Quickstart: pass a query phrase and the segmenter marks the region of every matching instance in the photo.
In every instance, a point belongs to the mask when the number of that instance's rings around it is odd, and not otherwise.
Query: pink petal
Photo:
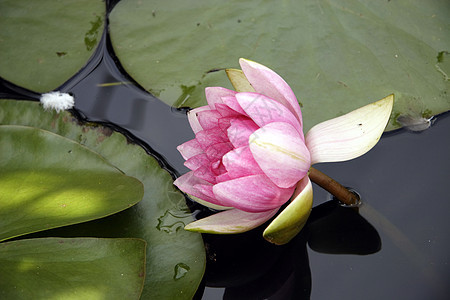
[[[233,150],[224,155],[222,160],[224,165],[228,172],[227,173],[232,179],[253,175],[260,174],[264,173],[254,159],[252,154],[248,146]]]
[[[216,182],[218,183],[230,180],[232,179],[227,172],[225,173],[224,173],[216,177]]]
[[[231,96],[233,97],[223,97],[222,99],[223,103],[236,112],[243,115],[246,115],[245,111],[242,108],[238,102],[235,96]]]
[[[194,171],[200,167],[202,166],[209,165],[210,163],[210,161],[205,153],[201,153],[201,154],[196,155],[186,160],[184,164],[186,167]]]
[[[216,128],[212,129],[199,131],[196,135],[196,139],[202,149],[205,150],[210,146],[214,144],[225,142],[228,142],[228,138],[226,134],[219,128]]]
[[[289,123],[275,122],[268,124],[262,128],[254,132],[251,136],[249,146],[255,160],[264,172],[275,184],[281,188],[287,188],[293,186],[307,174],[310,166],[310,155],[308,150],[297,131]]]
[[[237,93],[235,91],[231,90],[221,87],[208,87],[205,89],[205,93],[207,101],[210,107],[210,108],[215,109],[215,105],[219,103],[223,103],[221,99],[223,97],[233,96]]]
[[[191,158],[204,152],[200,145],[196,139],[192,139],[178,146],[177,149],[185,160],[187,160]]]
[[[214,110],[205,110],[207,111],[202,111],[197,113],[197,119],[201,127],[205,130],[211,129],[215,128],[219,126],[219,120],[222,116],[221,115],[218,111]]]
[[[241,58],[239,61],[242,69],[246,77],[257,93],[260,93],[279,102],[289,109],[296,117],[298,121],[302,124],[302,119],[301,110],[297,100],[293,92],[289,86],[280,76],[270,69],[262,65],[252,61]]]
[[[192,129],[195,134],[200,131],[204,129],[203,128],[200,123],[198,119],[198,113],[211,110],[209,106],[203,106],[190,110],[187,114],[189,123]]]
[[[205,233],[226,234],[232,234],[246,232],[261,225],[275,215],[279,208],[259,213],[251,213],[242,211],[237,209],[233,209],[221,212],[191,223],[185,226],[185,230]]]
[[[202,166],[193,171],[194,176],[203,180],[211,184],[215,184],[216,182],[216,175],[213,171],[210,164],[207,165],[203,166]]]
[[[211,164],[211,168],[215,175],[218,176],[219,176],[227,172],[225,167],[221,161],[221,159],[216,161]]]
[[[349,160],[361,156],[371,149],[377,143],[381,136],[390,117],[395,96],[391,95],[388,97],[355,110],[344,115],[318,124],[309,130],[306,136],[306,144],[311,154],[311,158],[312,164],[322,162],[332,162]]]
[[[257,93],[239,93],[235,95],[238,102],[245,112],[258,126],[262,127],[268,123],[277,122],[285,122],[291,124],[298,132],[303,139],[302,125],[292,113],[291,111],[281,104],[273,99]]]
[[[223,155],[224,155],[233,149],[233,147],[230,142],[223,142],[221,143],[217,143],[210,146],[205,150],[205,152],[208,158],[212,161],[221,159]]]
[[[219,183],[213,186],[213,191],[216,198],[224,206],[234,207],[247,212],[260,212],[270,210],[279,207],[289,200],[294,190],[294,187],[286,189],[278,188],[267,176],[260,174],[235,179]]]
[[[230,108],[228,105],[224,104],[216,104],[216,110],[224,117],[236,117],[241,115],[240,113]],[[227,98],[226,96],[225,98]],[[222,99],[224,99],[223,97]]]
[[[299,233],[306,223],[312,209],[313,195],[312,183],[306,175],[297,185],[296,189],[291,202],[270,224],[265,230],[263,234],[264,238],[271,242],[279,245],[287,243]]]
[[[244,118],[246,119],[234,119],[230,122],[231,126],[227,130],[227,134],[229,139],[233,146],[237,148],[239,147],[248,146],[249,140],[250,135],[260,128],[250,119]]]
[[[220,129],[225,132],[230,126],[230,121],[234,119],[231,117],[221,117],[223,118],[219,119],[218,124]]]
[[[194,186],[201,185],[212,185],[207,182],[195,176],[193,171],[191,171],[179,177],[175,180],[173,184],[179,188],[182,191],[187,194],[198,198],[204,201],[209,202],[215,204],[219,204],[215,198],[209,196],[198,189]]]
[[[193,187],[198,191],[202,193],[211,199],[215,199],[215,198],[212,187],[213,187],[213,185],[207,184],[197,184]],[[214,203],[217,204],[219,203]]]

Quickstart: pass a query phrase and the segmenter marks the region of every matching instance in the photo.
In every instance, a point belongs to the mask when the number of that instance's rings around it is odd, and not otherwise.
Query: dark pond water
[[[415,133],[404,130],[385,134],[376,147],[367,154],[349,162],[323,164],[315,166],[345,185],[353,188],[361,195],[363,203],[359,210],[342,207],[320,188],[314,187],[314,209],[306,228],[288,246],[274,246],[262,240],[260,229],[244,234],[231,236],[204,236],[207,248],[208,261],[204,292],[198,291],[198,299],[353,299],[447,299],[449,294],[450,222],[448,216],[450,209],[450,198],[448,192],[450,173],[450,118],[448,113],[437,117],[432,127],[420,133]],[[75,94],[76,108],[90,120],[108,121],[123,127],[145,142],[166,161],[171,171],[178,175],[187,172],[175,147],[193,137],[184,110],[174,110],[136,86],[110,55],[111,50],[105,42],[88,66],[59,90]],[[38,98],[38,95],[25,91],[1,81],[0,97]]]

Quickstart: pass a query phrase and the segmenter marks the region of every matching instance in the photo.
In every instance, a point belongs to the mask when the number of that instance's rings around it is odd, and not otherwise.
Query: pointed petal
[[[204,152],[200,145],[196,139],[192,139],[178,146],[177,149],[185,160],[187,160],[191,158]]]
[[[206,207],[216,210],[225,210],[234,209],[231,207],[227,207],[216,204],[209,202],[206,201],[192,195],[188,195],[192,200]]]
[[[257,93],[260,93],[279,102],[289,109],[296,117],[302,125],[302,117],[299,104],[293,92],[289,86],[280,76],[270,69],[262,65],[252,61],[241,58],[239,61],[245,76]]]
[[[278,186],[282,188],[292,187],[301,179],[306,175],[310,166],[310,154],[304,143],[301,139],[298,133],[290,124],[278,122],[268,124],[262,128],[254,132],[250,137],[249,141],[249,146],[255,160],[267,176]]]
[[[218,104],[223,103],[221,99],[221,97],[233,96],[237,93],[235,91],[231,90],[221,87],[209,87],[205,88],[205,94],[208,104],[211,109],[215,109],[215,104],[220,103]]]
[[[218,183],[230,180],[232,179],[227,172],[224,173],[216,177],[216,182]]]
[[[225,104],[231,109],[236,112],[245,116],[247,115],[238,102],[235,96],[231,97],[223,97],[222,100],[224,104]]]
[[[311,154],[311,160],[312,164],[322,162],[332,162],[349,160],[361,156],[371,149],[379,140],[389,119],[393,105],[394,97],[395,96],[391,95],[383,99],[360,108],[340,117],[329,120],[316,125],[306,134],[306,144]]]
[[[226,141],[228,142],[217,143],[210,146],[205,150],[205,152],[208,158],[212,161],[218,160],[222,158],[223,156],[224,155],[233,149],[233,147],[230,142]]]
[[[303,140],[302,126],[292,112],[283,105],[273,99],[257,93],[238,93],[235,98],[245,112],[258,126],[262,127],[268,123],[277,122],[285,122],[291,124],[297,131]]]
[[[226,73],[230,81],[234,88],[237,92],[255,92],[254,88],[251,85],[245,76],[242,70],[236,69],[225,69]]]
[[[253,175],[260,174],[264,174],[254,159],[249,147],[242,147],[229,152],[225,155],[224,155],[222,160],[228,172],[227,173],[231,179]]]
[[[203,129],[198,119],[198,113],[205,111],[209,111],[211,110],[209,106],[203,106],[191,110],[187,112],[188,120],[190,125],[192,129],[195,134]]]
[[[207,166],[202,166],[196,169],[193,174],[194,174],[194,176],[200,179],[204,180],[210,184],[215,184],[216,182],[216,176],[212,170],[210,165],[205,165]]]
[[[175,180],[173,184],[179,188],[182,191],[190,196],[193,196],[201,199],[201,200],[215,204],[220,204],[215,198],[211,197],[204,193],[200,190],[194,187],[197,185],[212,185],[206,181],[199,178],[194,175],[194,171],[191,171],[179,177]]]
[[[215,198],[212,188],[214,186],[210,184],[197,184],[193,186],[195,187],[194,188],[208,197],[213,198]]]
[[[224,117],[237,117],[241,115],[241,113],[233,109],[226,103],[227,101],[226,99],[236,98],[234,97],[224,97],[220,98],[222,99],[224,103],[222,104],[217,104],[215,105],[218,112]],[[237,101],[235,100],[233,101],[237,103]]]
[[[202,166],[209,165],[210,163],[210,161],[205,153],[201,153],[199,154],[194,156],[188,159],[184,162],[184,165],[191,170],[194,171]]]
[[[216,161],[211,164],[212,170],[216,176],[218,176],[222,175],[227,172],[225,167],[220,159]]]
[[[313,194],[312,185],[308,177],[306,175],[298,184],[292,200],[290,204],[275,218],[265,230],[263,234],[264,238],[270,242],[280,245],[287,243],[299,233],[304,226],[310,214],[312,208]]]
[[[219,119],[222,118],[221,114],[216,110],[206,110],[197,113],[197,119],[201,127],[205,130],[212,129],[218,127]]]
[[[259,129],[259,126],[254,123],[251,119],[244,118],[242,119],[235,119],[231,120],[231,126],[227,130],[227,134],[229,139],[233,146],[237,148],[241,147],[248,146],[249,142],[249,138],[255,131]]]
[[[213,191],[216,199],[220,201],[221,205],[234,207],[247,212],[260,212],[270,210],[279,207],[287,201],[288,201],[294,191],[294,187],[286,189],[280,188],[271,182],[269,178],[263,174],[259,174],[235,179],[219,183],[213,186]]]
[[[199,131],[196,135],[196,139],[198,143],[203,150],[205,150],[209,147],[214,144],[226,142],[228,142],[228,138],[226,134],[219,128],[216,128],[212,129]]]
[[[185,230],[207,233],[222,234],[232,234],[245,232],[257,227],[269,220],[279,210],[277,209],[266,211],[267,212],[253,213],[245,212],[237,209],[233,209],[218,213],[186,225]]]
[[[222,117],[221,119],[220,117],[218,124],[219,124],[219,128],[223,131],[226,132],[227,130],[230,126],[231,125],[230,122],[233,118],[229,117]]]

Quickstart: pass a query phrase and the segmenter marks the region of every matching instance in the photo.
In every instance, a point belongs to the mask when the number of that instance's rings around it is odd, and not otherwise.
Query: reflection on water
[[[450,223],[447,216],[450,209],[447,187],[450,170],[448,130],[450,126],[449,113],[437,117],[431,128],[420,133],[403,130],[385,135],[373,150],[361,157],[347,162],[317,165],[316,167],[346,185],[354,187],[361,193],[362,203],[358,214],[350,208],[335,210],[327,192],[315,186],[314,191],[315,206],[306,228],[290,244],[267,250],[268,245],[260,241],[260,233],[256,232],[252,238],[242,235],[243,247],[228,253],[243,252],[227,259],[232,268],[237,268],[237,274],[245,272],[237,267],[241,264],[238,256],[245,256],[246,252],[267,253],[265,257],[259,259],[256,254],[253,260],[258,260],[267,267],[255,273],[270,277],[267,281],[256,279],[241,286],[232,283],[241,281],[233,272],[219,272],[213,267],[221,261],[219,254],[212,255],[217,262],[209,260],[207,278],[215,274],[230,274],[227,282],[224,278],[220,281],[214,278],[207,282],[204,300],[227,299],[256,299],[309,299],[364,299],[447,299],[449,292],[447,281],[449,273]],[[216,249],[226,248],[231,242],[228,237],[207,236],[205,240],[218,239]],[[242,269],[251,270],[248,256]],[[287,259],[288,263],[281,262],[280,258]],[[243,278],[253,278],[244,273]],[[248,290],[255,294],[244,294]]]
[[[339,205],[338,201],[330,201],[314,208],[308,221],[301,233],[292,240],[289,244],[281,246],[271,245],[261,238],[263,227],[244,234],[227,236],[204,235],[207,251],[209,258],[207,267],[206,284],[211,287],[226,287],[223,298],[228,299],[309,299],[311,293],[312,279],[307,247],[321,253],[336,254],[351,254],[366,255],[374,253],[380,250],[381,244],[380,238],[376,230],[352,208],[345,208]]]

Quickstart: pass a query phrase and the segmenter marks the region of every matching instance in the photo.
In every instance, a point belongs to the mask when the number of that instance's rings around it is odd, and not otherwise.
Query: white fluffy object
[[[72,108],[74,105],[74,97],[67,93],[62,93],[58,91],[56,91],[47,93],[41,95],[40,101],[45,109],[53,109],[57,111],[58,112]]]

